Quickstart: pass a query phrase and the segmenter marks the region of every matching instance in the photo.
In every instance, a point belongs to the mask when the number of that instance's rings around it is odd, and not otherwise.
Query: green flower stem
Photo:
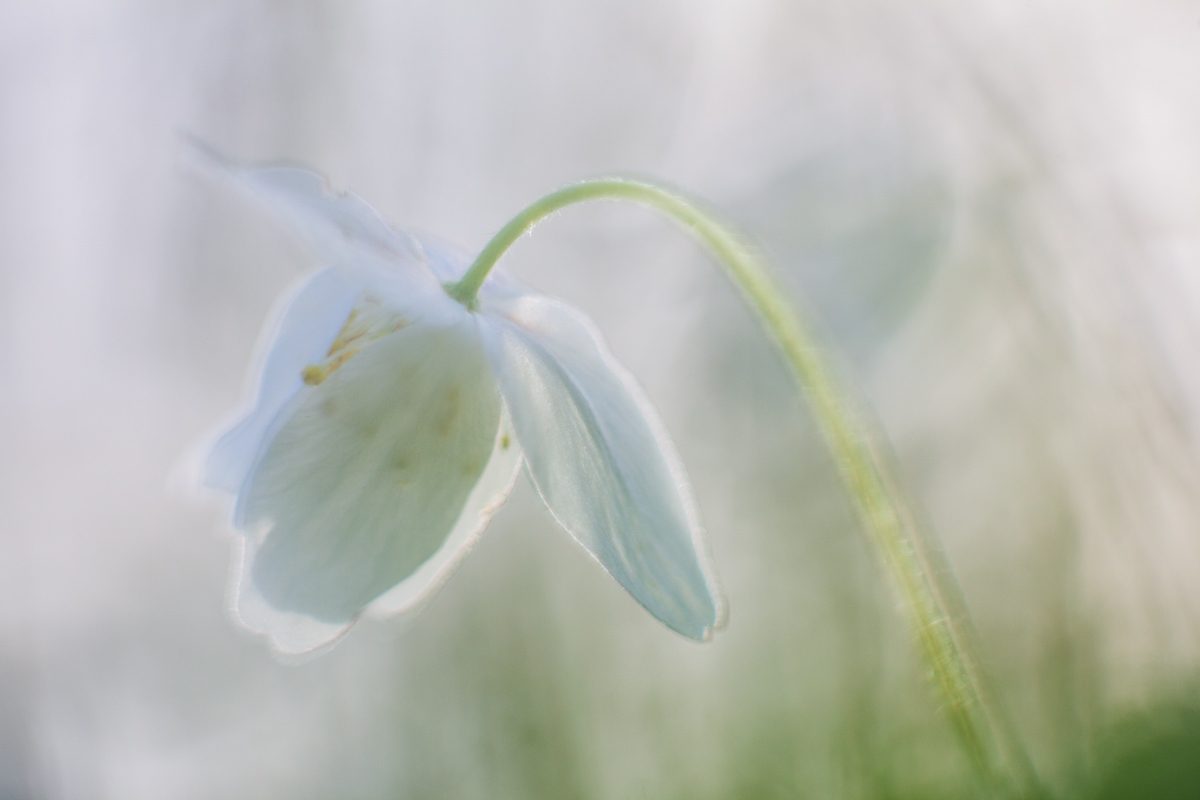
[[[549,194],[524,209],[491,239],[459,283],[446,286],[449,293],[467,307],[474,307],[476,295],[493,266],[506,250],[543,218],[569,205],[600,199],[627,200],[659,210],[679,222],[712,251],[756,311],[782,350],[814,413],[864,525],[894,581],[934,682],[945,699],[945,709],[971,758],[989,785],[1006,796],[1037,797],[1043,794],[1035,772],[1018,736],[983,678],[972,627],[954,577],[932,533],[923,535],[891,476],[882,437],[859,404],[840,388],[830,365],[768,269],[741,239],[693,201],[651,183],[611,177],[578,183]]]

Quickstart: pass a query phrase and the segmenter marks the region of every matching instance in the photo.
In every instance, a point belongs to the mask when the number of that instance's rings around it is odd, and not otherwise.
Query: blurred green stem
[[[637,180],[610,178],[580,182],[549,194],[523,210],[491,239],[459,282],[447,286],[447,292],[469,308],[491,269],[507,249],[544,217],[575,203],[602,199],[627,200],[662,211],[683,225],[715,254],[781,348],[812,409],[870,538],[878,549],[902,599],[933,680],[945,699],[945,708],[971,758],[988,784],[1005,796],[1043,797],[1043,790],[1018,735],[983,677],[973,630],[956,582],[933,533],[922,533],[890,473],[884,440],[861,406],[841,389],[829,362],[765,265],[733,232],[692,201],[672,191]]]

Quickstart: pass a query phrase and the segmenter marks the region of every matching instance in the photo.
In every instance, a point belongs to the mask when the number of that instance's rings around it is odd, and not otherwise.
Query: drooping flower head
[[[470,549],[515,483],[521,462],[555,519],[654,616],[683,636],[703,641],[722,623],[725,609],[687,478],[665,429],[635,381],[613,358],[594,325],[579,310],[494,273],[469,305],[452,298],[444,288],[461,278],[468,263],[445,245],[392,229],[359,197],[331,192],[319,176],[297,168],[242,169],[206,152],[209,163],[297,230],[325,262],[284,304],[254,378],[256,394],[245,416],[217,439],[204,464],[204,482],[236,497],[233,522],[243,537],[236,573],[236,614],[248,628],[266,634],[281,653],[306,653],[336,640],[366,611],[388,614],[410,609],[444,581]]]

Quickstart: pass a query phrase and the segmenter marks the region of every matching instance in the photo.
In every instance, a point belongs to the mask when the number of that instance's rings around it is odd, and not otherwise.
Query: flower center
[[[344,325],[333,342],[324,360],[317,364],[306,366],[301,372],[301,377],[306,384],[315,386],[320,384],[355,355],[374,342],[409,325],[410,321],[384,306],[377,296],[369,292],[364,292],[357,302]]]

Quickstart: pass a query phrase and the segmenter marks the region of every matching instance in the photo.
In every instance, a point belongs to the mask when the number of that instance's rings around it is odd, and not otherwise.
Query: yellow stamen
[[[410,324],[409,320],[396,316],[394,312],[384,307],[379,298],[369,293],[364,293],[330,347],[325,360],[319,364],[306,366],[300,373],[304,383],[311,386],[319,385],[351,358],[373,342]]]

